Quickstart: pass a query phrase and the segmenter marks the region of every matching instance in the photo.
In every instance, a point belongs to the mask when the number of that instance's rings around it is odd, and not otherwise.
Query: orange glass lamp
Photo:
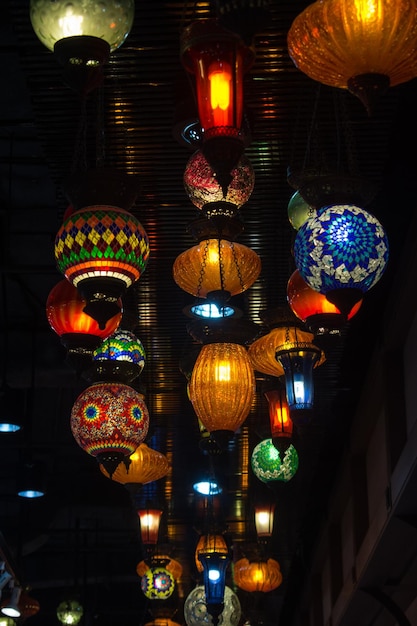
[[[293,431],[293,423],[290,416],[290,412],[284,388],[266,391],[264,394],[269,404],[269,412],[271,435],[273,445],[281,452],[285,452],[291,443]]]
[[[136,485],[138,489],[143,485],[160,479],[166,476],[170,469],[170,466],[167,457],[162,453],[151,448],[143,441],[129,458],[127,466],[123,463],[118,466],[111,476],[112,480],[117,482],[126,486],[132,485]],[[99,469],[106,477],[110,478],[110,475],[102,464]]]
[[[201,241],[196,245],[180,254],[175,260],[173,266],[173,276],[175,281],[180,288],[194,296],[223,304],[231,297],[241,293],[251,287],[260,274],[261,268],[261,261],[259,256],[250,248],[242,244],[225,239],[212,238]]]
[[[198,111],[203,137],[202,150],[218,176],[220,184],[225,194],[231,179],[230,172],[244,151],[244,146],[241,130],[243,115],[243,77],[254,61],[254,54],[252,49],[244,44],[238,35],[222,27],[218,20],[214,18],[196,20],[181,33],[181,58],[184,68],[195,77]]]
[[[267,593],[276,589],[281,585],[283,579],[279,563],[274,559],[270,558],[264,561],[250,561],[246,558],[241,558],[234,565],[234,583],[241,589],[248,592],[258,592]]]
[[[159,509],[141,509],[137,511],[140,522],[141,537],[143,545],[157,545],[160,522],[163,511]]]
[[[198,541],[195,552],[195,562],[198,573],[202,573],[204,569],[202,564],[199,558],[200,553],[214,553],[214,552],[223,554],[228,555],[229,551],[226,542],[222,534],[216,534],[210,533],[201,535]]]
[[[190,398],[197,416],[221,447],[225,447],[238,428],[242,425],[249,413],[255,394],[255,378],[253,368],[246,348],[238,343],[225,342],[203,344],[194,366],[189,386]]]
[[[259,505],[255,506],[255,522],[256,532],[259,539],[266,538],[272,536],[274,522],[275,512],[275,503],[271,503],[267,505]]]
[[[363,298],[358,301],[351,309],[347,317],[338,309],[336,305],[330,302],[325,295],[318,292],[311,288],[302,277],[298,269],[296,269],[291,276],[287,285],[287,298],[289,306],[293,312],[315,335],[328,334],[339,334],[345,323],[357,314],[363,302]]]
[[[295,65],[312,79],[333,87],[348,89],[361,100],[367,109],[371,111],[376,97],[388,88],[411,80],[417,76],[417,17],[413,0],[317,0],[297,15],[290,28],[287,36],[289,53]]]

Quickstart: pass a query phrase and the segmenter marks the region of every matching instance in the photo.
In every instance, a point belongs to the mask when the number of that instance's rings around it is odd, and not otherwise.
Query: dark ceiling
[[[265,376],[257,375],[257,399],[251,413],[225,453],[210,459],[199,448],[199,430],[179,365],[194,347],[183,309],[193,298],[178,288],[171,275],[175,257],[196,243],[186,228],[197,212],[185,193],[182,176],[189,157],[198,146],[187,147],[178,142],[172,132],[190,83],[180,62],[179,39],[182,29],[194,20],[217,14],[210,2],[137,2],[134,24],[128,39],[106,64],[104,83],[84,101],[63,82],[58,62],[32,33],[27,0],[9,0],[2,9],[0,56],[3,87],[0,108],[1,277],[2,283],[1,328],[3,381],[17,391],[16,404],[26,419],[22,434],[0,436],[0,529],[5,550],[20,582],[28,586],[42,608],[31,623],[46,626],[57,623],[55,608],[68,589],[77,584],[83,599],[86,624],[141,624],[150,621],[150,607],[140,590],[135,566],[143,557],[136,514],[128,490],[102,476],[95,460],[79,448],[70,432],[69,419],[73,401],[87,384],[67,362],[65,350],[45,319],[45,303],[51,289],[62,277],[55,267],[53,243],[69,202],[64,184],[82,158],[87,168],[108,167],[138,176],[140,191],[132,210],[149,234],[151,253],[146,272],[126,296],[125,309],[135,316],[134,330],[146,349],[147,359],[140,381],[150,413],[149,445],[167,455],[172,467],[168,477],[143,487],[140,500],[157,504],[164,508],[161,539],[185,568],[178,595],[184,597],[198,581],[193,559],[200,520],[192,483],[198,472],[212,466],[225,486],[221,514],[232,542],[238,547],[254,541],[253,507],[260,498],[277,502],[277,517],[270,553],[280,561],[284,584],[267,596],[255,623],[295,625],[299,584],[308,571],[309,555],[359,392],[368,357],[377,338],[384,297],[394,276],[412,208],[415,174],[415,81],[394,88],[381,98],[371,118],[352,94],[316,84],[297,70],[286,52],[286,34],[292,21],[307,3],[270,1],[268,18],[257,26],[253,41],[256,57],[245,83],[245,107],[252,138],[245,151],[256,173],[255,190],[241,212],[245,227],[240,239],[262,258],[260,279],[237,302],[247,318],[261,327],[260,311],[286,305],[286,284],[294,268],[291,250],[295,232],[288,221],[287,204],[294,190],[287,181],[287,170],[299,175],[311,169],[356,174],[375,185],[376,195],[369,208],[386,227],[391,247],[390,265],[381,281],[366,297],[360,312],[342,336],[325,343],[327,362],[315,371],[316,401],[313,422],[298,433],[299,471],[290,483],[267,487],[253,475],[247,458],[267,429],[267,409],[263,395]],[[25,501],[15,496],[16,471],[28,451],[47,464],[48,494],[38,501]],[[245,620],[250,618],[251,599],[240,594]],[[82,118],[86,123],[82,155],[77,137]],[[182,623],[181,597],[175,619]]]

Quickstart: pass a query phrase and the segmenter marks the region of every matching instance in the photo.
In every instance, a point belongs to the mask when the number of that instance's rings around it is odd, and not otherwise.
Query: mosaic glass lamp
[[[293,478],[298,469],[299,461],[298,454],[294,446],[291,444],[282,456],[273,444],[271,438],[260,441],[252,452],[251,459],[251,467],[256,477],[262,482],[267,483],[275,481],[287,482]]]
[[[204,585],[197,585],[189,594],[186,599],[184,606],[184,615],[187,626],[211,626],[214,624],[212,616],[208,613],[207,608]],[[238,597],[227,584],[224,591],[224,605],[223,610],[218,618],[218,622],[219,626],[236,626],[239,624],[242,612],[240,603]]]
[[[296,265],[302,277],[311,288],[323,294],[347,317],[354,305],[362,299],[363,295],[378,282],[385,270],[388,260],[389,253],[388,238],[381,224],[372,214],[355,205],[332,205],[320,209],[315,216],[303,224],[297,233],[294,245],[294,256]]]
[[[122,383],[95,383],[87,388],[79,395],[74,404],[71,413],[70,424],[72,433],[79,446],[86,452],[97,459],[111,476],[121,462],[128,464],[129,458],[144,440],[148,432],[149,426],[149,413],[142,395],[131,387]]]
[[[114,207],[101,205],[88,207],[73,213],[64,221],[55,238],[55,258],[58,269],[78,290],[87,303],[84,311],[96,319],[100,327],[104,327],[107,321],[118,312],[117,302],[127,288],[139,279],[146,267],[149,255],[149,241],[145,230],[138,220],[130,212]]]
[[[238,162],[231,170],[231,181],[227,188],[227,192],[225,196],[223,190],[214,171],[201,150],[197,150],[190,158],[186,166],[183,178],[185,189],[191,201],[197,208],[209,213],[217,210],[218,203],[226,204],[231,214],[235,214],[249,199],[254,189],[255,175],[251,162],[245,154],[241,156]]]
[[[140,583],[143,594],[150,600],[166,600],[173,594],[175,587],[175,582],[174,577],[170,571],[166,567],[158,566],[151,566],[143,575]]]
[[[140,375],[143,369],[146,357],[144,348],[140,340],[130,331],[122,329],[118,329],[110,336],[101,342],[94,352],[92,359],[92,366],[86,374],[86,378],[91,381],[119,381],[128,384]]]
[[[294,19],[287,36],[289,53],[295,65],[312,79],[324,84],[339,88],[348,89],[362,101],[368,110],[372,110],[375,98],[389,87],[411,80],[417,76],[417,16],[413,0],[318,0],[308,6]]]
[[[150,482],[161,479],[167,475],[170,469],[170,465],[167,458],[164,454],[149,447],[146,443],[142,442],[135,451],[129,458],[127,465],[123,463],[119,464],[111,476],[112,480],[124,485],[135,485],[139,487]],[[110,474],[107,471],[104,466],[100,464],[100,470],[106,477],[110,478]]]
[[[257,592],[268,593],[276,589],[281,585],[283,578],[280,568],[279,562],[271,558],[264,560],[259,560],[251,561],[245,557],[237,561],[234,565],[234,582],[239,588],[250,593]]]

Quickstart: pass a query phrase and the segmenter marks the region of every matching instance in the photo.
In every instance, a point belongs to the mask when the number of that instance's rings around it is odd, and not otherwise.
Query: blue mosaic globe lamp
[[[352,309],[368,290],[379,281],[385,270],[389,255],[389,246],[386,232],[377,218],[364,209],[352,204],[335,204],[320,208],[315,215],[304,222],[297,233],[294,245],[295,264],[303,278],[311,288],[323,294],[347,317]]]

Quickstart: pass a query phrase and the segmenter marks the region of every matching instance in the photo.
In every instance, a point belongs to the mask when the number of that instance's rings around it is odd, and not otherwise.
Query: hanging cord
[[[104,96],[103,88],[99,88],[97,91],[97,113],[96,118],[97,122],[96,135],[96,168],[103,167],[105,161],[106,150],[105,141],[105,133]]]
[[[74,174],[79,171],[87,169],[87,155],[86,151],[87,125],[87,112],[86,99],[84,96],[81,100],[80,116],[76,135],[71,170],[71,174]]]

